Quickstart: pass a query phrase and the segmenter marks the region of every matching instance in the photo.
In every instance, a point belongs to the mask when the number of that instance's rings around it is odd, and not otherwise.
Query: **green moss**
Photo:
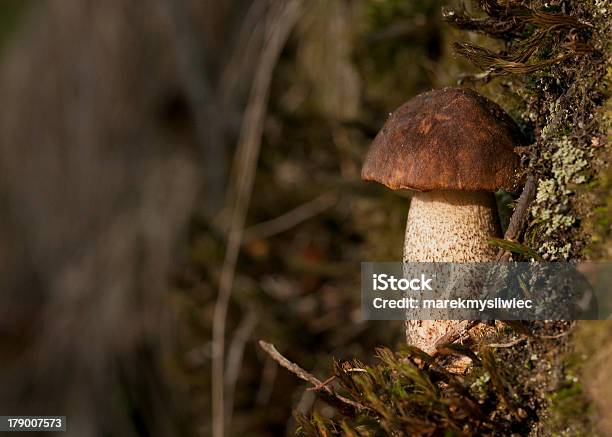
[[[520,431],[526,432],[530,418],[518,405],[515,394],[508,390],[510,381],[491,351],[482,351],[480,364],[466,379],[450,373],[435,363],[434,359],[415,349],[409,348],[397,354],[381,347],[378,351],[379,363],[372,366],[363,366],[360,362],[334,366],[334,374],[340,385],[339,392],[363,406],[362,410],[353,413],[340,415],[329,421],[322,421],[319,415],[314,414],[309,418],[298,416],[300,424],[299,435],[310,436],[354,435],[358,436],[389,435],[505,435]]]
[[[576,436],[574,437],[591,435],[591,423],[590,418],[592,409],[590,404],[584,394],[582,385],[577,377],[570,373],[566,374],[566,380],[560,388],[551,395],[549,427],[557,430],[557,435]]]
[[[569,350],[563,358],[563,375],[556,389],[552,392],[545,427],[555,435],[564,436],[590,436],[595,434],[593,407],[591,401],[585,392],[583,381],[590,376],[583,370],[588,356],[581,348]],[[583,330],[579,330],[574,341],[581,341],[584,334]]]
[[[383,348],[378,350],[378,362],[370,366],[357,362],[334,363],[333,371],[335,379],[330,388],[364,407],[359,410],[340,408],[322,427],[320,418],[300,416],[298,420],[302,425],[299,434],[307,437],[351,435],[359,436],[492,435],[562,435],[568,429],[581,433],[590,430],[591,422],[583,415],[591,410],[583,395],[579,379],[580,362],[567,357],[577,357],[567,346],[567,336],[538,340],[538,336],[556,334],[569,328],[569,324],[556,324],[545,322],[535,322],[530,327],[537,337],[517,342],[517,332],[508,325],[484,337],[480,346],[472,344],[471,350],[462,347],[444,348],[444,352],[432,358],[415,348],[407,347],[395,353]],[[466,374],[459,375],[446,370],[446,363],[465,353],[473,357],[473,363]],[[488,347],[484,345],[494,343],[507,345],[500,347]],[[559,362],[566,362],[566,367],[559,371]]]

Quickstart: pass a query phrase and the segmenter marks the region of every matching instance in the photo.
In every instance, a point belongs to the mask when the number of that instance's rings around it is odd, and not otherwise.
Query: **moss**
[[[472,345],[474,352],[458,347],[445,349],[445,353],[432,358],[415,348],[407,347],[395,353],[383,348],[377,351],[378,362],[368,367],[358,362],[335,363],[332,370],[336,379],[332,383],[334,391],[362,405],[363,409],[357,411],[341,409],[322,422],[319,415],[297,416],[301,426],[298,434],[308,437],[350,435],[360,436],[489,435],[558,435],[568,428],[579,433],[590,429],[590,421],[584,421],[584,412],[590,409],[584,401],[575,366],[559,371],[559,363],[571,354],[565,338],[538,340],[537,336],[543,334],[550,335],[567,329],[569,324],[561,325],[545,322],[534,322],[531,327],[537,334],[534,338],[517,341],[517,331],[507,326],[484,337],[480,346]],[[446,370],[445,365],[451,354],[462,355],[464,352],[475,360],[466,375],[457,375]],[[508,343],[506,347],[486,347],[492,343]]]
[[[559,381],[557,388],[551,393],[544,427],[553,435],[564,436],[589,436],[594,434],[594,422],[593,407],[586,393],[583,384],[584,366],[587,355],[571,347],[562,358],[563,368],[563,376]],[[580,329],[575,337],[580,338],[581,334]]]
[[[592,435],[592,427],[590,418],[592,409],[584,393],[582,385],[577,377],[570,373],[566,374],[566,380],[558,390],[552,393],[551,397],[550,412],[550,417],[548,421],[548,428],[557,430],[556,435],[571,436],[575,437]]]

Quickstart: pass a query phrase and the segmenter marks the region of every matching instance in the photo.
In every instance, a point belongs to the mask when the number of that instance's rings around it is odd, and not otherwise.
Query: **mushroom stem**
[[[491,237],[497,237],[501,235],[494,194],[483,191],[449,191],[418,192],[412,198],[407,221],[404,250],[404,262],[484,262],[494,260],[497,252],[495,248],[488,244]],[[430,354],[435,352],[435,343],[446,334],[461,328],[465,321],[442,320],[406,320],[406,335],[408,343],[418,347]]]

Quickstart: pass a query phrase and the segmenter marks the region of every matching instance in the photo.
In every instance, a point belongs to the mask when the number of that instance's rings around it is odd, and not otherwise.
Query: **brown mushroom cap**
[[[414,189],[422,191],[441,190],[492,191],[502,188],[512,190],[518,182],[515,175],[520,159],[513,149],[524,144],[519,129],[512,119],[496,104],[470,89],[446,88],[421,94],[408,101],[394,112],[377,135],[366,156],[362,171],[362,179],[381,183],[392,189]]]

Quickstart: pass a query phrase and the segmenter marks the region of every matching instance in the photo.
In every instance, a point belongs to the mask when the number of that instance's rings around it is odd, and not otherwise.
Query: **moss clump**
[[[548,421],[548,427],[557,430],[556,434],[560,436],[570,436],[575,437],[591,435],[591,414],[592,408],[584,393],[582,385],[578,377],[571,372],[566,372],[566,378],[561,384],[558,390],[552,393],[550,407],[550,417]]]
[[[382,348],[377,351],[378,364],[369,367],[357,362],[334,365],[334,375],[339,382],[340,390],[352,399],[362,404],[364,408],[356,413],[332,418],[323,419],[316,413],[310,418],[296,416],[301,427],[297,434],[307,436],[340,435],[369,436],[382,435],[414,436],[425,435],[508,435],[514,432],[525,432],[528,428],[528,413],[520,407],[509,387],[508,375],[502,374],[493,353],[483,350],[478,367],[466,378],[454,375],[435,363],[433,358],[415,349],[407,349],[398,353]]]
[[[546,419],[543,427],[551,434],[558,436],[590,436],[595,434],[596,415],[588,391],[588,385],[592,385],[591,372],[596,369],[585,369],[587,363],[606,343],[609,329],[602,330],[593,325],[602,322],[584,322],[575,329],[574,341],[581,345],[577,348],[569,348],[563,357],[563,376],[559,381],[557,388],[551,393],[549,406]],[[588,336],[586,343],[594,343],[594,347],[591,351],[584,342]],[[582,376],[589,374],[589,380]]]
[[[553,336],[568,329],[569,325],[535,321],[529,328],[537,333],[537,337],[524,337],[509,326],[483,338],[480,345],[470,348],[454,345],[442,348],[439,355],[432,357],[415,348],[407,347],[396,353],[383,348],[377,350],[377,363],[368,367],[357,361],[333,364],[333,391],[363,405],[361,409],[344,411],[320,409],[309,417],[296,415],[300,427],[297,434],[308,437],[345,435],[362,436],[500,435],[545,435],[552,430],[556,432],[569,427],[580,432],[589,430],[589,424],[572,420],[575,411],[584,411],[585,405],[578,402],[575,395],[580,389],[571,373],[559,372],[559,364],[569,352],[564,337]],[[449,354],[469,356],[473,363],[466,374],[460,375],[450,372],[444,365]],[[565,423],[559,420],[556,411],[567,412]],[[500,345],[492,348],[486,344]]]

